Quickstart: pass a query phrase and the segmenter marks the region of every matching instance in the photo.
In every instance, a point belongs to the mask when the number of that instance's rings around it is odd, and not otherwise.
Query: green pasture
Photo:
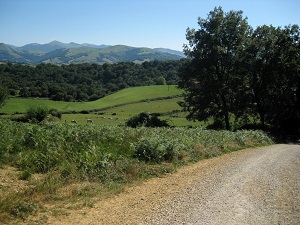
[[[169,113],[166,115],[160,116],[161,119],[165,120],[172,126],[180,127],[181,126],[195,126],[208,125],[201,122],[186,121],[186,113],[182,112],[172,112],[175,110],[179,111],[181,108],[177,102],[182,100],[182,97],[179,98],[176,98],[160,100],[144,102],[134,103],[120,106],[105,110],[100,111],[95,113],[85,114],[63,114],[61,121],[61,123],[71,123],[72,120],[76,120],[77,124],[87,124],[87,119],[92,119],[94,124],[103,125],[108,125],[106,124],[115,125],[124,125],[127,119],[142,112],[159,113]]]
[[[62,116],[61,120],[55,120],[61,123],[70,123],[74,120],[79,124],[87,124],[87,119],[92,119],[94,124],[103,125],[123,125],[129,118],[142,112],[156,113],[165,114],[159,118],[166,120],[172,126],[197,126],[206,125],[201,122],[194,122],[185,120],[186,113],[171,113],[183,109],[177,104],[184,99],[181,97],[177,97],[169,99],[165,99],[152,101],[147,101],[137,102],[143,100],[179,95],[183,92],[174,85],[163,85],[159,86],[151,86],[137,87],[124,89],[120,91],[93,102],[70,102],[56,101],[41,99],[10,98],[6,103],[3,108],[0,109],[0,113],[8,114],[1,117],[9,117],[16,112],[23,113],[31,106],[46,106],[48,109],[53,108],[65,113]],[[88,113],[90,114],[74,113],[84,110],[95,110],[98,109],[100,111]]]
[[[134,103],[121,106],[101,111],[107,115],[114,114],[121,115],[126,117],[130,117],[134,115],[138,114],[142,112],[157,113],[164,113],[171,112],[174,110],[179,110],[183,109],[176,103],[181,100],[181,101],[184,99],[180,98],[171,98],[173,99],[168,99],[152,101]]]
[[[90,102],[68,102],[56,101],[41,99],[32,99],[14,98],[10,98],[6,103],[0,110],[0,113],[11,114],[18,112],[24,113],[29,107],[34,106],[45,106],[50,109],[50,108],[54,108],[62,112],[71,112],[76,111],[100,109],[116,105],[125,104],[142,100],[146,99],[150,99],[178,95],[182,94],[182,90],[178,89],[176,85],[160,85],[158,86],[145,86],[141,87],[127,88],[113,94],[107,96],[98,100]]]
[[[94,124],[113,124],[115,125],[124,124],[127,119],[142,112],[159,113],[164,113],[171,112],[174,110],[181,110],[181,107],[176,103],[183,98],[171,98],[173,99],[168,99],[152,101],[133,103],[120,106],[100,111],[95,113],[85,114],[63,114],[61,121],[69,123],[73,120],[80,124],[86,124],[88,119],[92,119]]]

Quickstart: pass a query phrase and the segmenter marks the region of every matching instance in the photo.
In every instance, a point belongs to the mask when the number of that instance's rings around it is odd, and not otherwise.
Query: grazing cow
[[[91,119],[87,119],[87,123],[93,123],[93,120]]]
[[[76,124],[77,123],[76,120],[71,120],[71,123],[75,123]]]

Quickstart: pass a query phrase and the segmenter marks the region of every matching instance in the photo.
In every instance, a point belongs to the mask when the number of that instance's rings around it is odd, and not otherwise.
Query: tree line
[[[125,62],[113,64],[105,64],[101,65],[95,64],[79,64],[63,65],[59,66],[51,64],[40,64],[35,66],[7,63],[0,64],[0,82],[8,91],[11,96],[48,98],[53,100],[62,101],[90,101],[95,100],[122,89],[129,87],[154,85],[177,84],[178,80],[177,72],[183,61],[157,61],[145,62],[141,64],[137,64],[130,62]]]
[[[206,19],[198,18],[199,30],[187,28],[186,37],[189,43],[183,48],[188,58],[181,68],[179,73],[180,79],[179,86],[186,91],[184,101],[180,103],[189,114],[187,119],[203,121],[213,117],[216,127],[231,129],[234,122],[253,123],[258,121],[261,128],[269,127],[291,131],[299,132],[300,124],[300,30],[298,25],[290,25],[283,27],[278,27],[263,25],[253,29],[244,17],[242,11],[235,11],[225,12],[219,7],[210,12]]]

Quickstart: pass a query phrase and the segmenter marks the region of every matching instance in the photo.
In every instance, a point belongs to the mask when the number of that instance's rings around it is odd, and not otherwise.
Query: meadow
[[[158,85],[156,86],[148,86],[129,88],[124,89],[113,94],[107,96],[98,100],[89,102],[72,102],[54,101],[45,99],[15,98],[11,98],[5,103],[4,107],[0,108],[0,113],[5,114],[13,114],[17,112],[24,113],[29,107],[34,106],[45,106],[50,109],[50,108],[54,108],[62,112],[78,112],[84,110],[98,110],[114,106],[126,104],[148,99],[162,98],[171,96],[182,95],[182,90],[178,89],[176,85]]]
[[[59,123],[70,123],[73,119],[79,124],[86,124],[88,119],[92,119],[94,124],[103,125],[124,125],[129,118],[142,112],[157,113],[162,115],[161,118],[167,121],[172,126],[201,126],[207,124],[203,122],[198,122],[188,121],[185,119],[186,113],[180,112],[182,108],[177,104],[184,99],[178,96],[182,95],[182,90],[178,89],[176,85],[160,85],[156,86],[149,86],[129,88],[122,90],[98,100],[90,102],[72,102],[54,101],[45,99],[15,98],[10,98],[2,108],[0,108],[0,112],[4,117],[8,118],[17,113],[17,116],[21,116],[20,114],[25,113],[28,108],[36,106],[43,106],[49,109],[54,108],[63,113],[61,120],[55,120]],[[85,113],[79,113],[83,111]]]

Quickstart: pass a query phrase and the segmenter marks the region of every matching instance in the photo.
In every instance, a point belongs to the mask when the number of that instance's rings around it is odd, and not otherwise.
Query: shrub
[[[60,112],[58,112],[58,110],[53,108],[49,110],[49,113],[53,116],[58,118],[61,119],[62,115],[62,113]]]
[[[46,107],[40,106],[36,106],[34,107],[30,107],[26,112],[25,116],[27,120],[34,122],[40,122],[44,120],[47,116],[48,112],[48,109]]]
[[[151,114],[147,112],[143,112],[129,119],[126,123],[127,126],[132,127],[134,128],[143,126],[148,127],[167,127],[169,126],[166,121],[162,120],[160,120],[156,114]]]
[[[32,213],[37,211],[39,207],[37,204],[29,201],[21,200],[21,201],[16,203],[16,204],[11,207],[10,212],[13,215],[20,218],[25,219]]]
[[[145,137],[140,139],[137,143],[135,147],[135,151],[134,156],[140,160],[148,162],[154,162],[159,163],[163,161],[168,161],[170,162],[176,158],[176,157],[179,153],[178,148],[181,147],[179,143],[175,143],[173,140],[169,140],[164,138],[159,138],[159,136],[155,135],[151,136],[153,137]]]

